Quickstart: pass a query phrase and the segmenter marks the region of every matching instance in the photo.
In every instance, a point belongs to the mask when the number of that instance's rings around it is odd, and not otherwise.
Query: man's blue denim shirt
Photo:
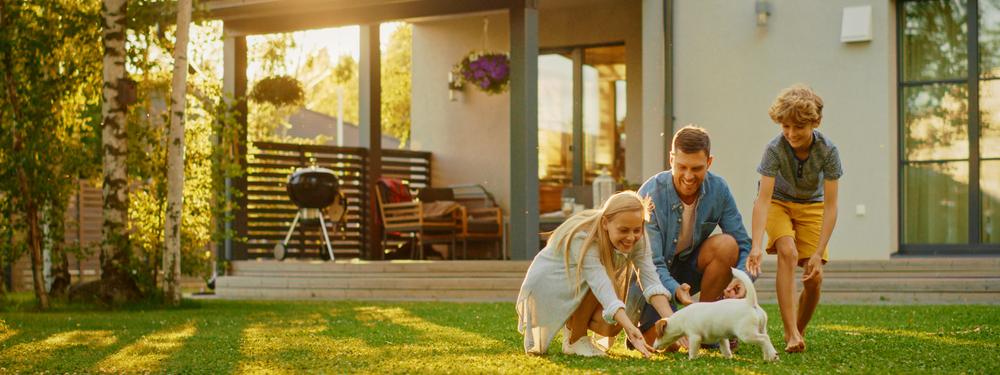
[[[641,196],[651,197],[654,208],[650,220],[646,225],[646,234],[652,250],[652,257],[661,281],[673,296],[680,283],[674,279],[668,270],[674,260],[675,251],[680,231],[680,225],[683,212],[683,205],[674,187],[671,171],[664,171],[657,174],[645,182],[638,191]],[[751,247],[751,241],[744,226],[734,198],[724,178],[708,172],[700,187],[699,202],[697,206],[692,236],[692,247],[697,251],[702,243],[710,236],[717,226],[721,227],[723,233],[731,235],[738,242],[739,256],[736,267],[746,273],[745,263]]]

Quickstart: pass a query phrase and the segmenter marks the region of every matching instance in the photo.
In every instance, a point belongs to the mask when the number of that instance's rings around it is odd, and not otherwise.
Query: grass
[[[79,305],[60,305],[46,313],[31,312],[31,295],[14,295],[0,306],[0,373],[49,372],[55,373],[88,372],[134,373],[139,372],[198,373],[386,373],[548,373],[559,372],[662,373],[676,371],[702,373],[993,373],[1000,371],[995,354],[1000,344],[1000,306],[847,306],[821,305],[807,336],[810,348],[805,354],[782,354],[779,363],[763,363],[759,348],[743,344],[732,361],[722,358],[716,350],[692,362],[682,353],[670,353],[648,360],[624,349],[621,335],[609,358],[585,358],[562,355],[556,340],[545,357],[530,357],[522,354],[522,338],[516,331],[516,315],[511,303],[254,302],[209,300],[189,301],[177,309],[160,309],[150,305],[137,305],[121,310],[107,311]],[[769,331],[775,346],[782,349],[780,319],[774,305],[765,306],[771,318]]]

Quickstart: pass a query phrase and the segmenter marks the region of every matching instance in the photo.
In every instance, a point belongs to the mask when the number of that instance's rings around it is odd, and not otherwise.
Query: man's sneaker
[[[563,329],[563,353],[588,357],[602,356],[606,356],[606,353],[598,348],[593,342],[590,336],[584,336],[580,338],[574,343],[570,344],[569,339],[570,333],[568,329]]]

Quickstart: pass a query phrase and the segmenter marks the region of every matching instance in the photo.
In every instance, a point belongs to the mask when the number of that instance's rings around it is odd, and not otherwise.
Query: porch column
[[[571,54],[573,67],[572,78],[573,83],[572,90],[573,101],[572,146],[572,184],[575,186],[582,186],[585,182],[585,164],[584,159],[585,143],[583,121],[583,67],[584,59],[583,48],[574,48]]]
[[[666,117],[666,55],[664,18],[665,0],[642,0],[642,106],[641,110],[642,122],[642,164],[641,168],[643,180],[667,168],[670,141],[673,135],[672,120]]]
[[[242,170],[246,172],[247,164],[247,129],[248,125],[247,118],[248,111],[246,98],[247,92],[247,50],[246,37],[242,35],[235,35],[227,31],[224,41],[224,92],[227,98],[236,101],[229,104],[235,108],[238,127],[237,146],[237,159]],[[233,239],[246,238],[248,233],[247,196],[247,180],[244,173],[240,176],[231,178],[227,177],[225,181],[227,208],[234,199],[235,207],[232,220],[226,220],[222,223],[225,233],[234,233],[225,239],[220,250],[220,260],[246,259],[248,255],[245,242]],[[236,197],[232,197],[231,190],[239,191],[243,193]]]
[[[368,231],[367,250],[366,259],[384,259],[384,253],[381,242],[382,235],[381,229],[377,224],[375,218],[379,214],[376,206],[377,182],[381,175],[381,123],[380,46],[379,23],[361,25],[360,34],[359,88],[359,145],[368,145],[367,188],[369,192],[368,206],[369,214],[366,219],[366,225]]]
[[[510,166],[510,229],[509,234],[511,259],[532,260],[539,250],[538,219],[538,119],[537,115],[538,91],[538,13],[535,0],[519,0],[514,2],[509,11],[510,34]]]

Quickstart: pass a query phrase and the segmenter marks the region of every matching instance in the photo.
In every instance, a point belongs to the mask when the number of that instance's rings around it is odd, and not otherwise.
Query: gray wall
[[[839,220],[830,245],[830,259],[887,259],[897,248],[897,206],[895,50],[894,7],[890,1],[822,1],[772,0],[772,15],[766,27],[757,27],[753,1],[736,2],[728,0],[675,0],[674,32],[675,127],[696,123],[708,129],[713,137],[714,171],[727,179],[735,195],[748,230],[758,176],[755,171],[766,143],[779,133],[779,127],[771,122],[766,111],[781,88],[799,82],[808,84],[825,99],[824,120],[819,129],[839,146],[845,173],[840,182]],[[840,42],[842,8],[857,5],[873,5],[873,41],[846,44]],[[865,205],[866,216],[855,215],[857,205]]]

